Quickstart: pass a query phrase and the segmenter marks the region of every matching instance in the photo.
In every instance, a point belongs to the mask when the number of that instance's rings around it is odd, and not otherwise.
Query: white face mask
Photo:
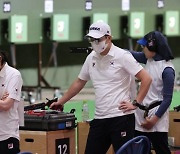
[[[107,48],[108,44],[104,43],[107,41],[105,40],[103,41],[98,43],[98,44],[94,41],[95,42],[91,42],[91,45],[94,51],[100,54],[102,52]]]

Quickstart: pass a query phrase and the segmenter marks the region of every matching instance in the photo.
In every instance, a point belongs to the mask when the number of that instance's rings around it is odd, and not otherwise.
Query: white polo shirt
[[[0,98],[3,96],[4,92],[8,92],[9,94],[9,96],[7,97],[14,99],[14,105],[7,111],[1,111],[0,109],[0,141],[8,139],[10,137],[14,137],[18,139],[19,139],[19,118],[17,108],[18,108],[18,104],[20,101],[21,94],[22,80],[21,75],[19,71],[11,67],[6,63],[2,70],[0,72]]]
[[[134,76],[143,68],[133,57],[129,52],[124,50],[117,47],[112,44],[111,48],[109,52],[106,56],[102,56],[93,51],[88,56],[82,68],[78,77],[83,80],[87,81],[91,79],[95,90],[95,119],[111,118],[112,117],[121,116],[127,114],[133,113],[135,111],[132,111],[124,113],[120,110],[118,109],[119,103],[126,100],[126,101],[130,101],[131,99],[131,86],[130,86],[134,80]]]

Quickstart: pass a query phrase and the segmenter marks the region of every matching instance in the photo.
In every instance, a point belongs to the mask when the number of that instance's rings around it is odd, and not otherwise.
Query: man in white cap
[[[132,76],[134,76],[141,81],[140,89],[136,98],[136,103],[142,102],[148,90],[151,83],[151,78],[147,72],[143,68],[133,57],[129,52],[115,46],[111,41],[112,37],[111,32],[109,25],[103,22],[97,22],[90,25],[89,32],[86,36],[92,46],[93,50],[87,57],[85,61],[78,77],[73,83],[65,94],[58,101],[53,103],[51,107],[59,105],[63,105],[80,91],[85,85],[91,79],[95,90],[95,115],[94,119],[90,123],[90,128],[86,147],[85,154],[105,154],[112,143],[115,152],[126,142],[134,136],[135,122],[134,112],[135,106],[127,107],[120,106],[123,111],[118,109],[119,103],[126,101],[130,102],[132,99],[130,93],[131,86]],[[123,112],[125,109],[125,113]]]

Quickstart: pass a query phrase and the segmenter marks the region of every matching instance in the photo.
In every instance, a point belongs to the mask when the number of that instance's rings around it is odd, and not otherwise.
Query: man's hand
[[[152,118],[146,117],[145,122],[142,123],[141,126],[146,129],[149,130],[152,128],[153,128],[153,127],[157,122],[159,119],[155,114],[154,116],[150,117]]]
[[[2,98],[0,99],[4,101],[9,95],[9,93],[7,92],[5,92],[2,97]]]
[[[124,102],[121,102],[119,106],[119,110],[122,110],[124,113],[128,111],[136,109],[137,107],[132,104],[133,103],[126,101],[122,101]]]
[[[56,110],[63,111],[63,105],[62,105],[58,102],[54,102],[50,105],[50,109]]]

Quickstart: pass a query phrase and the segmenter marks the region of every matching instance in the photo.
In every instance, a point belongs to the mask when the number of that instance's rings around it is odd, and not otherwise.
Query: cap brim
[[[136,42],[141,45],[146,46],[147,42],[148,41],[144,38],[141,39]]]
[[[84,37],[91,37],[96,38],[100,38],[104,36],[103,34],[93,33],[94,32],[90,32]]]

